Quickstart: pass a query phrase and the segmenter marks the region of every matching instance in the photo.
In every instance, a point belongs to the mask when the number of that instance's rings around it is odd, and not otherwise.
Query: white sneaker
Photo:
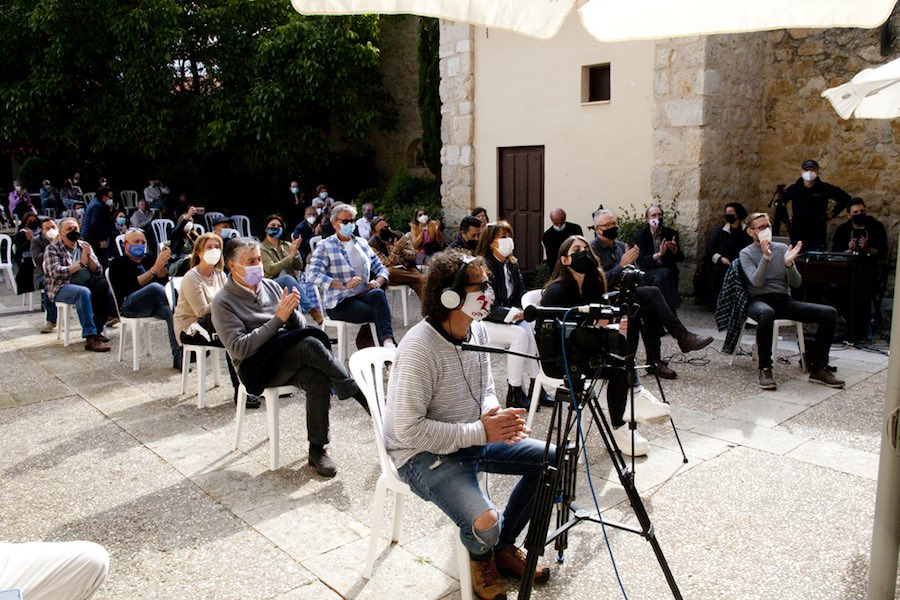
[[[634,450],[631,452],[632,444],[632,438],[631,431],[626,424],[617,428],[613,428],[613,438],[622,454],[629,456],[643,456],[647,455],[649,448],[649,442],[635,430],[634,435]]]
[[[634,389],[634,418],[635,422],[640,423],[659,420],[666,420],[670,418],[671,413],[671,409],[669,405],[660,401],[654,396],[644,387]],[[627,421],[631,421],[631,394],[629,393],[627,399],[623,419]]]

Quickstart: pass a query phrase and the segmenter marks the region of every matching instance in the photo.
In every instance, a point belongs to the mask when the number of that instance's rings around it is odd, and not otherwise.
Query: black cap
[[[223,223],[229,223],[233,226],[235,224],[232,218],[225,216],[220,216],[213,220],[212,225],[213,223],[213,226]]]
[[[802,167],[800,168],[804,169],[813,168],[817,170],[819,169],[819,165],[816,160],[811,159],[807,159],[802,163]]]

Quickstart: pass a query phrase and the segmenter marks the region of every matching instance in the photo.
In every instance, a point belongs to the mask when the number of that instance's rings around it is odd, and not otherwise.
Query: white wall
[[[475,204],[487,207],[491,218],[497,218],[498,197],[497,147],[539,145],[545,146],[545,227],[549,225],[549,210],[559,206],[566,210],[570,221],[584,225],[590,222],[590,213],[601,203],[608,208],[644,207],[649,201],[652,158],[651,111],[653,99],[654,47],[653,41],[606,44],[594,40],[584,30],[577,15],[573,13],[554,40],[542,41],[494,29],[474,28],[475,116]],[[581,66],[611,63],[611,101],[607,104],[581,105]]]

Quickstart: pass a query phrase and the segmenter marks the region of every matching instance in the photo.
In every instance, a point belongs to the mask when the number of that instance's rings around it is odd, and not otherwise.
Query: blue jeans
[[[93,295],[91,290],[87,287],[75,284],[64,284],[55,295],[54,302],[57,301],[75,305],[77,314],[82,327],[82,337],[87,338],[87,337],[97,335],[98,331],[94,318]],[[105,324],[105,316],[101,323],[100,332]]]
[[[46,319],[48,323],[57,323],[58,313],[55,303],[50,301],[47,295],[45,278],[42,274],[38,279],[38,287],[41,291],[41,299],[42,307],[46,313]]]
[[[296,288],[301,294],[300,304],[301,312],[307,313],[313,308],[317,308],[317,304],[314,291],[311,284],[307,283],[300,281],[288,274],[283,274],[274,279],[281,287],[290,291],[292,288]]]
[[[368,290],[362,294],[346,298],[334,307],[327,311],[329,316],[334,319],[354,323],[361,323],[374,322],[376,327],[379,342],[383,343],[387,338],[394,339],[389,304],[383,289],[375,288]]]
[[[483,557],[495,547],[514,543],[530,518],[539,479],[545,444],[533,439],[527,439],[511,446],[501,443],[465,448],[451,454],[439,456],[429,452],[419,453],[398,469],[399,475],[417,495],[435,504],[456,523],[460,530],[460,538],[472,557]],[[474,522],[480,514],[497,507],[478,486],[477,471],[522,476],[512,492],[497,526],[487,530],[474,532]],[[551,448],[548,458],[550,464],[555,465],[555,448]]]
[[[173,357],[176,361],[181,359],[182,349],[177,342],[173,327],[173,314],[168,303],[163,285],[157,282],[152,282],[128,295],[125,299],[120,309],[121,315],[125,317],[152,317],[166,321],[168,335]]]

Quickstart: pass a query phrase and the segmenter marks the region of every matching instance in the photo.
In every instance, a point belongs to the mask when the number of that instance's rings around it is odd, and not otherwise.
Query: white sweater
[[[486,444],[486,435],[480,419],[481,415],[495,406],[499,407],[487,354],[463,350],[426,321],[421,321],[404,336],[397,349],[394,365],[389,380],[383,432],[388,451],[396,466],[400,467],[416,455],[424,451],[440,455],[449,454],[463,448]],[[473,344],[484,345],[488,344],[488,336],[481,322],[472,322],[470,340]]]

